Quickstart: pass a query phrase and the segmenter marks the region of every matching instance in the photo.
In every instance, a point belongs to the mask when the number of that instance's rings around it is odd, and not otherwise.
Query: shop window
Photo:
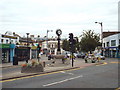
[[[109,47],[109,42],[107,42],[107,47]]]
[[[116,40],[111,40],[111,46],[116,46]]]
[[[105,44],[104,42],[104,46],[105,48]]]
[[[120,44],[120,38],[119,40],[119,46]]]
[[[1,39],[1,43],[5,42],[4,41],[4,39]]]

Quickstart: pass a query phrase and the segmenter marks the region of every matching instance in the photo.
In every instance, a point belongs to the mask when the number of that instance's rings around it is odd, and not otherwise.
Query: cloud
[[[19,33],[25,33],[28,31],[32,33],[33,34],[38,34],[36,33],[40,31],[41,35],[45,36],[46,34],[46,30],[49,29],[55,30],[59,28],[63,30],[64,34],[63,36],[65,36],[70,32],[74,32],[76,35],[81,34],[82,30],[89,29],[93,29],[97,32],[100,32],[100,25],[97,25],[93,22],[98,21],[103,22],[104,26],[104,29],[117,29],[117,7],[118,5],[117,0],[116,1],[104,0],[1,0],[0,5],[0,12],[2,12],[2,14],[0,14],[0,16],[1,22],[0,20],[1,26],[0,25],[1,30],[0,33],[7,30],[16,31]]]

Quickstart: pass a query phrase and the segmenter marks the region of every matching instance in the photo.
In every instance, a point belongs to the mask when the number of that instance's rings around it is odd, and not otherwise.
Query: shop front
[[[117,57],[120,58],[120,49],[117,49]]]
[[[15,44],[10,44],[10,62],[13,62],[14,53],[15,49]]]
[[[20,61],[25,61],[26,59],[30,59],[30,47],[19,46],[15,48],[15,54],[17,57],[19,62]]]
[[[2,44],[0,44],[0,65],[2,62]]]
[[[38,47],[34,46],[32,47],[31,48],[31,59],[36,59],[37,57],[37,48]]]
[[[0,48],[2,49],[1,56],[1,63],[5,63],[10,62],[10,44],[1,44],[2,47]]]
[[[114,58],[120,58],[120,49],[119,51],[118,47],[108,47],[110,48],[106,48],[104,52],[105,53],[105,57]]]

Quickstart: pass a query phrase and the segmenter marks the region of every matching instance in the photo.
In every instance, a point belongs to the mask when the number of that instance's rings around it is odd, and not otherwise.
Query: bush
[[[39,62],[34,60],[33,59],[31,63],[27,63],[20,65],[23,67],[35,67],[39,65],[42,65],[41,62]]]

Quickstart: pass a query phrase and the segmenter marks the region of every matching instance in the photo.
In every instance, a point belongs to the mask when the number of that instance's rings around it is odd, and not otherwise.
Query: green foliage
[[[71,51],[70,50],[69,40],[65,39],[63,42],[62,46],[63,50],[67,51]],[[76,52],[77,49],[79,51],[80,50],[78,37],[75,37],[76,42],[75,43],[73,48],[72,49]]]
[[[63,50],[68,51],[69,51],[69,41],[66,39],[65,39],[62,44],[62,46]]]
[[[83,31],[82,38],[80,42],[80,45],[81,51],[86,51],[84,52],[90,51],[92,51],[96,48],[94,47],[100,46],[100,41],[99,43],[100,37],[100,35],[95,33],[94,31],[90,30],[86,31]]]
[[[75,48],[75,52],[80,50],[80,44],[78,38],[79,37],[74,37],[76,41]]]

